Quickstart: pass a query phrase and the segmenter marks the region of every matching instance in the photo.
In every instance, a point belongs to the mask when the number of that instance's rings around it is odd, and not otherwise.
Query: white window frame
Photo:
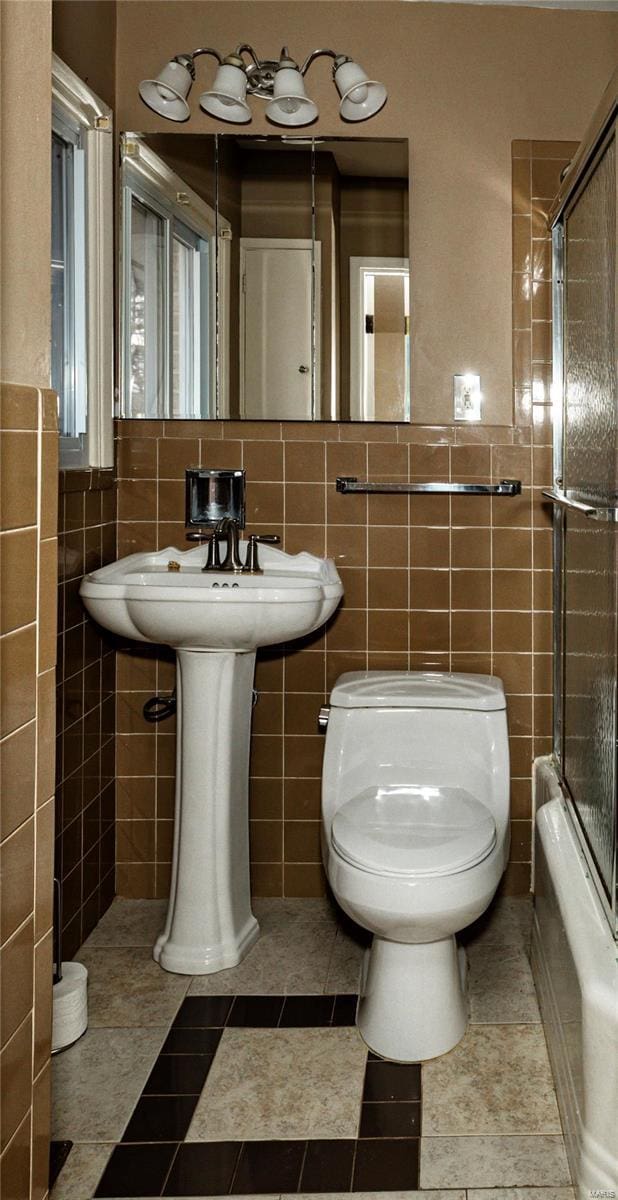
[[[76,277],[75,309],[85,315],[83,330],[81,359],[76,364],[78,385],[86,411],[86,431],[77,438],[60,436],[60,466],[70,468],[113,467],[114,334],[113,282],[114,264],[113,194],[113,117],[111,109],[56,55],[52,54],[52,129],[65,139],[72,130],[84,155],[82,222],[83,230],[77,234],[83,248],[83,265]]]
[[[172,413],[172,364],[171,275],[173,239],[183,240],[182,226],[199,242],[208,240],[212,253],[208,283],[209,323],[209,410],[207,414],[196,410],[197,401],[194,393],[192,411],[187,411],[187,417],[226,417],[229,413],[229,386],[225,350],[229,343],[229,310],[231,246],[231,224],[195,192],[136,134],[128,133],[121,136],[122,190],[120,250],[121,256],[121,289],[120,304],[121,338],[119,416],[131,418],[130,389],[130,365],[131,223],[133,198],[144,204],[165,220],[164,256],[166,265],[164,272],[166,294],[164,298],[165,323],[167,334],[163,348],[163,394],[157,397],[157,411],[145,414],[147,418],[175,419]],[[199,344],[194,341],[194,353],[199,355]]]

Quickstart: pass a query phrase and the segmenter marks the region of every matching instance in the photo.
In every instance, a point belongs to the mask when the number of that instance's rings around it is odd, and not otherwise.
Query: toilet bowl
[[[505,696],[501,681],[492,676],[421,672],[349,672],[339,678],[330,696],[322,781],[322,852],[327,875],[336,900],[351,918],[375,935],[364,964],[357,1018],[358,1028],[369,1047],[383,1057],[401,1061],[421,1061],[447,1052],[462,1038],[467,1022],[465,955],[457,948],[455,934],[480,916],[491,902],[509,857],[509,759]]]

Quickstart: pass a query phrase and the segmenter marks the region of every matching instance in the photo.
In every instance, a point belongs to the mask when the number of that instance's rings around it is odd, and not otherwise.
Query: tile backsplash
[[[345,587],[345,599],[326,629],[284,649],[265,650],[258,655],[251,763],[251,849],[253,890],[262,895],[316,895],[324,888],[320,860],[320,780],[323,740],[317,729],[317,714],[339,673],[353,669],[423,668],[494,672],[503,678],[509,698],[513,787],[513,850],[507,885],[519,891],[528,887],[530,854],[530,777],[532,756],[548,749],[551,726],[551,512],[539,493],[550,481],[551,457],[544,411],[537,441],[533,425],[486,434],[484,430],[392,426],[214,423],[119,423],[119,553],[184,545],[184,465],[243,467],[247,470],[248,532],[277,532],[287,553],[305,549],[334,557]],[[172,656],[129,647],[120,654],[118,685],[118,888],[126,894],[167,894],[173,813],[174,733],[168,721],[155,730],[142,719],[143,702],[155,691],[173,688]],[[397,480],[522,480],[522,496],[514,498],[340,495],[334,488],[337,474]]]
[[[512,787],[511,861],[502,887],[511,892],[527,891],[531,878],[531,762],[551,748],[552,511],[540,492],[552,482],[552,435],[549,381],[551,358],[550,267],[546,215],[562,168],[572,155],[574,144],[523,142],[513,143],[513,423],[511,427],[252,422],[117,422],[118,555],[155,547],[184,546],[184,467],[243,467],[247,473],[247,532],[277,532],[287,553],[305,550],[334,557],[345,587],[345,599],[327,628],[292,646],[260,652],[255,676],[259,697],[253,716],[250,795],[252,888],[259,895],[312,896],[324,891],[320,846],[320,780],[323,744],[315,719],[336,678],[345,670],[391,668],[494,672],[503,679],[508,698]],[[153,728],[141,716],[145,699],[174,687],[174,663],[170,651],[126,646],[118,655],[117,773],[118,777],[117,887],[121,895],[166,896],[169,886],[173,820],[175,733],[171,720]],[[334,489],[337,474],[389,480],[497,481],[506,477],[522,480],[520,497],[341,495]]]
[[[7,383],[0,385],[0,556],[2,564],[0,603],[0,879],[2,894],[0,929],[0,1074],[3,1088],[0,1130],[0,1187],[3,1194],[41,1200],[47,1195],[49,1152],[53,853],[54,819],[54,689],[56,646],[56,612],[49,600],[55,589],[57,554],[56,527],[57,444],[56,395],[46,390]]]
[[[116,559],[116,498],[113,471],[68,471],[60,472],[58,555],[59,559],[58,608],[55,871],[61,881],[63,954],[70,959],[93,928],[115,895],[115,647],[112,639],[86,615],[78,593],[83,574]]]

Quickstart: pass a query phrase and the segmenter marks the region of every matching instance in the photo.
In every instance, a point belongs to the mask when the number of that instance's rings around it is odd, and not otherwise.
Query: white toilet
[[[505,699],[502,682],[493,676],[421,672],[349,672],[340,677],[330,696],[322,781],[322,849],[327,876],[338,903],[356,922],[375,934],[366,957],[356,1023],[367,1045],[383,1057],[401,1061],[421,1061],[449,1051],[463,1036],[467,1023],[465,952],[458,951],[454,934],[478,918],[489,905],[507,863],[509,847],[509,756]]]

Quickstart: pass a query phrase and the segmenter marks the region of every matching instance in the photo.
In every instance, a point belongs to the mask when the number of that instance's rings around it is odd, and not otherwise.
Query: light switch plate
[[[476,422],[481,421],[482,396],[480,375],[467,373],[453,376],[453,416],[455,421]]]

